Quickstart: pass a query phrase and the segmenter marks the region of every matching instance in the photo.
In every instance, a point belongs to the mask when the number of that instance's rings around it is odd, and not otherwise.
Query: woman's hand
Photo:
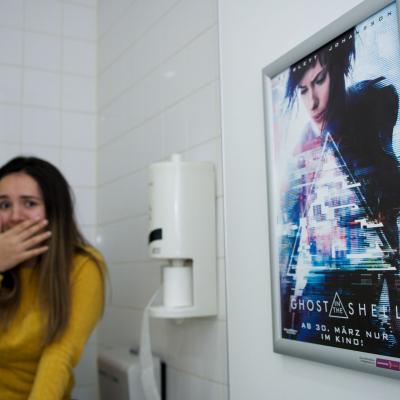
[[[42,243],[51,236],[51,231],[42,232],[43,228],[48,224],[48,220],[27,220],[22,222],[6,231],[3,232],[3,227],[0,219],[0,273],[8,270],[16,266],[25,261],[38,256],[44,253],[48,250],[48,247]]]

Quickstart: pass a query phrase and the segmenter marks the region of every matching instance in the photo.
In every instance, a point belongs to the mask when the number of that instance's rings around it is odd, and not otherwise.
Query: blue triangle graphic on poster
[[[305,151],[296,156],[303,159],[303,170],[297,169],[293,178],[293,184],[290,189],[289,196],[300,199],[299,193],[301,193],[304,204],[301,208],[302,212],[299,216],[296,235],[287,267],[287,274],[303,282],[299,285],[304,288],[309,273],[313,270],[390,270],[395,269],[387,261],[389,254],[393,252],[384,232],[382,223],[375,220],[373,214],[364,197],[361,183],[356,180],[348,167],[331,135],[327,133],[318,155],[315,149]],[[297,296],[303,290],[297,290]],[[309,180],[311,174],[313,179]]]

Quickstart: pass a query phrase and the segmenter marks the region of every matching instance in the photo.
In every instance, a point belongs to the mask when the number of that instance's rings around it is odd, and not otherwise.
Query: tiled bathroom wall
[[[181,325],[171,321],[151,320],[151,336],[154,350],[168,363],[168,398],[172,400],[224,400],[228,398],[227,373],[225,292],[222,207],[223,200],[219,90],[218,30],[217,0],[99,0],[99,68],[98,77],[99,93],[98,182],[97,202],[98,238],[109,265],[111,288],[105,315],[99,329],[98,340],[101,348],[121,346],[138,348],[142,311],[161,281],[160,261],[149,260],[147,253],[148,219],[147,169],[151,163],[167,159],[171,153],[180,152],[187,161],[212,161],[215,167],[217,185],[219,312],[215,318],[185,320]]]
[[[33,155],[45,158],[59,167],[66,176],[75,191],[79,223],[89,240],[95,240],[96,210],[96,63],[97,0],[0,0],[0,164],[19,154]],[[81,400],[92,400],[97,398],[96,352],[96,335],[92,335],[76,371],[77,385],[73,395]]]

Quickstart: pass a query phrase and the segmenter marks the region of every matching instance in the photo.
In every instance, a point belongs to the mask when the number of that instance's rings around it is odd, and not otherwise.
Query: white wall
[[[150,261],[147,256],[148,219],[147,168],[151,163],[166,159],[172,152],[181,152],[186,160],[214,162],[217,176],[218,236],[218,264],[220,311],[216,318],[188,320],[179,325],[169,321],[152,321],[151,328],[154,350],[163,356],[168,365],[168,398],[172,400],[227,400],[227,370],[225,292],[222,208],[223,198],[221,155],[217,0],[99,0],[99,140],[98,173],[99,187],[97,199],[98,207],[99,237],[102,243],[101,247],[109,263],[111,290],[104,319],[99,330],[99,342],[104,347],[127,346],[138,347],[142,310],[160,284],[161,273],[160,262]]]
[[[398,396],[399,383],[394,380],[275,354],[272,350],[272,324],[270,289],[269,265],[264,153],[264,132],[261,69],[360,2],[359,0],[316,1],[304,0],[269,0],[219,0],[220,14],[223,142],[226,216],[226,245],[230,390],[230,400],[253,399],[317,399],[322,398],[327,400],[388,398]]]
[[[96,150],[96,19],[97,12],[96,0],[0,0],[0,166],[13,157],[22,153],[44,158],[58,166],[68,179],[76,194],[79,223],[89,240],[94,240],[96,220],[95,202],[96,176],[95,166]],[[77,385],[73,395],[82,400],[92,400],[96,398],[97,385],[96,356],[96,338],[94,334],[88,344],[76,372]]]

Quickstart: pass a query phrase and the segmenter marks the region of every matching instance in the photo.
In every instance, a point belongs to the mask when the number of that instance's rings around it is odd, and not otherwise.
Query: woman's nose
[[[13,222],[17,222],[21,221],[23,217],[21,208],[17,205],[16,205],[12,207],[11,212],[11,221]]]
[[[314,110],[318,108],[319,102],[319,98],[315,90],[313,89],[311,90],[311,94],[312,100],[311,98],[312,104],[312,110]]]

